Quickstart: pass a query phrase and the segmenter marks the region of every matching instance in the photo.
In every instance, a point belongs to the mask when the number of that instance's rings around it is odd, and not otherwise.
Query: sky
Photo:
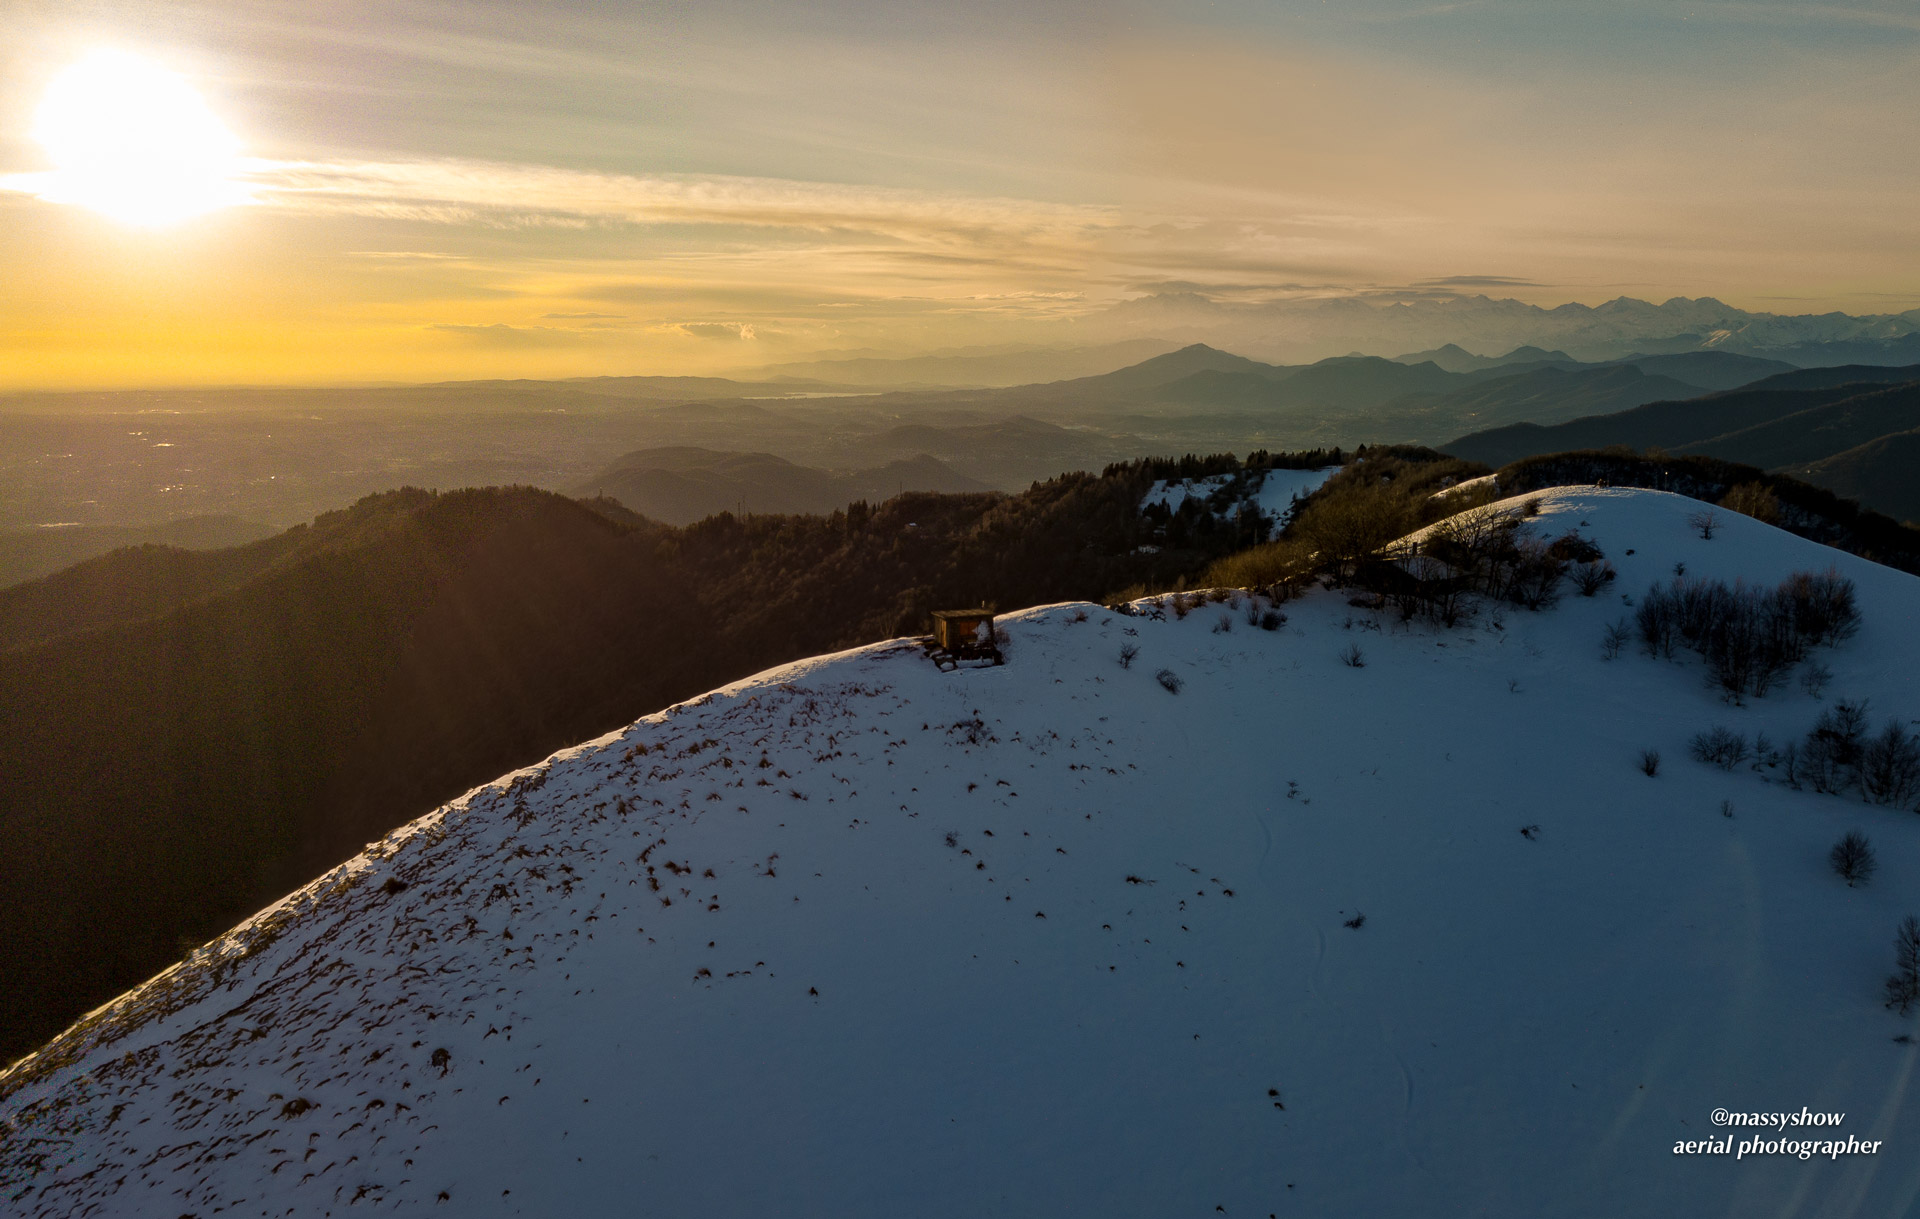
[[[0,389],[722,372],[835,352],[900,355],[972,345],[1092,342],[1113,304],[1171,288],[1234,299],[1484,291],[1540,304],[1709,295],[1758,311],[1888,313],[1919,307],[1920,13],[1904,0],[1849,3],[1300,0],[1167,4],[899,0],[870,4],[568,2],[0,0]],[[120,56],[95,100],[113,132],[96,170],[148,209],[205,149],[179,132],[231,134],[227,204],[163,223],[111,214],[59,185],[77,153],[44,140],[51,89],[100,54]],[[141,89],[147,71],[188,91],[184,111]]]

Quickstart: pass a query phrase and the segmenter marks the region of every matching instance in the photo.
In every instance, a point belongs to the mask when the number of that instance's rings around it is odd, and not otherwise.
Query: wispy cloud
[[[441,252],[364,250],[344,252],[346,257],[371,260],[405,262],[468,261],[469,255]]]
[[[583,337],[579,331],[549,327],[523,327],[500,323],[481,325],[438,323],[426,326],[429,331],[454,335],[476,345],[491,348],[537,348],[563,346],[579,342]]]
[[[1414,281],[1413,287],[1423,288],[1510,288],[1519,287],[1533,288],[1549,286],[1536,281],[1517,277],[1495,275],[1455,275]]]
[[[664,328],[692,338],[729,341],[750,341],[756,337],[756,327],[748,323],[679,322],[670,324]]]
[[[721,225],[794,229],[817,233],[855,231],[901,239],[1069,241],[1125,223],[1116,210],[1107,207],[743,176],[693,175],[634,176],[539,166],[456,160],[396,162],[255,162],[248,177],[263,205],[295,211],[405,218],[437,223],[532,227],[605,223]]]

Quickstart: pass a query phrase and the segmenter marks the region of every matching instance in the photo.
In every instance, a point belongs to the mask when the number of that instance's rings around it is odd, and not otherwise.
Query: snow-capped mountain
[[[1265,360],[1301,362],[1360,351],[1383,356],[1452,343],[1491,357],[1524,345],[1557,348],[1581,360],[1612,360],[1629,356],[1715,349],[1770,357],[1805,366],[1856,363],[1906,364],[1920,360],[1920,312],[1860,316],[1838,313],[1791,315],[1752,312],[1711,298],[1674,298],[1657,304],[1623,296],[1594,306],[1574,302],[1547,308],[1516,300],[1474,296],[1285,299],[1262,302],[1224,301],[1191,291],[1157,293],[1122,302],[1086,320],[1085,326],[1102,335],[1147,335],[1185,343],[1204,342]]]
[[[75,1027],[0,1077],[0,1195],[14,1215],[344,1214],[357,1208],[470,1215],[1568,1215],[1905,1213],[1917,1196],[1913,1025],[1881,1004],[1899,919],[1920,910],[1920,816],[1790,786],[1771,769],[1691,761],[1689,739],[1715,727],[1795,741],[1836,698],[1869,699],[1873,721],[1920,715],[1920,581],[1728,513],[1709,539],[1689,521],[1701,505],[1654,491],[1573,488],[1541,494],[1523,528],[1549,538],[1572,530],[1604,551],[1619,580],[1536,613],[1487,604],[1461,629],[1410,627],[1326,589],[1293,601],[1052,605],[1004,617],[1006,664],[941,673],[905,640],[804,661],[713,692],[481,788],[418,820]],[[1813,660],[1831,672],[1819,697],[1794,681],[1733,707],[1705,685],[1699,663],[1603,653],[1604,632],[1681,564],[1690,577],[1764,584],[1833,566],[1857,585],[1861,631]],[[1712,1112],[1801,1113],[1845,1114],[1809,1138],[1877,1141],[1878,1154],[1675,1154],[1677,1144],[1761,1132],[1713,1125]],[[1852,889],[1827,867],[1833,841],[1857,828],[1878,848],[1878,876]]]

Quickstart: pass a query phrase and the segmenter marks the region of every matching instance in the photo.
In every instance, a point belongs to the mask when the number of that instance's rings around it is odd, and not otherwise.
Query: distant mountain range
[[[1899,368],[1860,366],[1803,370],[1768,377],[1743,388],[1676,401],[1666,400],[1553,425],[1516,423],[1463,436],[1442,446],[1457,456],[1498,465],[1541,454],[1617,446],[1710,456],[1792,475],[1859,501],[1862,505],[1902,519],[1920,520],[1920,388],[1920,365]]]
[[[1793,371],[1793,365],[1726,352],[1638,355],[1598,364],[1572,360],[1559,352],[1524,347],[1497,358],[1475,356],[1457,347],[1388,359],[1370,356],[1332,357],[1310,365],[1272,365],[1198,343],[1103,375],[997,391],[990,399],[1004,408],[1051,413],[1128,408],[1165,415],[1224,412],[1258,417],[1263,425],[1289,429],[1295,443],[1436,442],[1474,427],[1520,421],[1555,422],[1738,385],[1771,374]]]
[[[1759,356],[1801,366],[1847,363],[1908,364],[1920,361],[1920,309],[1895,314],[1856,316],[1840,313],[1789,315],[1751,312],[1711,298],[1674,298],[1659,304],[1623,297],[1595,306],[1573,303],[1547,308],[1515,300],[1477,296],[1296,299],[1251,303],[1216,299],[1200,292],[1160,292],[1124,302],[1081,322],[1086,332],[1113,338],[1144,336],[1227,347],[1277,361],[1310,361],[1336,354],[1424,349],[1436,356],[1451,344],[1470,351],[1506,351],[1529,345],[1593,362],[1637,354],[1671,354],[1711,350]],[[1468,371],[1435,359],[1452,371]]]
[[[1176,348],[1179,343],[1147,337],[1085,347],[1043,348],[962,348],[906,357],[867,352],[828,355],[805,361],[770,365],[741,374],[748,379],[775,381],[811,380],[859,387],[912,388],[1004,386],[1088,376],[1148,358]]]

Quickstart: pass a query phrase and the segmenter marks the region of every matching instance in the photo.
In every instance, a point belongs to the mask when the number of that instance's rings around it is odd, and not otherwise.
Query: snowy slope
[[[1276,519],[1284,518],[1296,498],[1303,498],[1318,488],[1340,468],[1335,465],[1315,470],[1273,469],[1264,472],[1250,499],[1267,515]],[[1177,512],[1185,501],[1191,498],[1204,501],[1235,480],[1233,475],[1218,475],[1205,478],[1182,480],[1156,480],[1141,501],[1142,510],[1154,504],[1164,504],[1169,510]]]
[[[1678,561],[1694,574],[1761,581],[1835,564],[1859,583],[1865,627],[1830,653],[1834,695],[1870,696],[1877,712],[1920,716],[1920,582],[1737,516],[1706,542],[1685,525],[1697,503],[1650,491],[1585,489],[1546,493],[1536,529],[1583,528],[1622,572],[1613,591],[1447,633],[1380,624],[1328,591],[1285,606],[1288,624],[1266,633],[1219,605],[1162,621],[1067,604],[1010,616],[1007,665],[943,674],[898,642],[815,659],[741,682],[485,787],[414,823],[0,1076],[0,1192],[18,1215],[343,1214],[352,1208],[476,1215],[1893,1215],[1920,1197],[1912,1027],[1879,1004],[1897,919],[1920,908],[1920,817],[1688,761],[1686,739],[1715,723],[1789,739],[1805,732],[1822,705],[1793,684],[1741,709],[1719,702],[1693,665],[1599,654],[1601,628]],[[1710,1110],[1799,1111],[1845,1112],[1839,1134],[1884,1141],[1881,1155],[1817,1160],[1674,1156],[1674,1143],[1711,1136]],[[1826,849],[1849,827],[1869,833],[1881,857],[1873,884],[1850,891],[1826,869]],[[1636,768],[1643,747],[1666,755],[1657,779]]]
[[[1163,504],[1171,511],[1177,511],[1188,498],[1204,501],[1234,481],[1234,475],[1217,475],[1198,479],[1172,480],[1156,480],[1141,500],[1141,509],[1157,504]]]
[[[1303,498],[1318,488],[1339,469],[1335,465],[1316,470],[1273,469],[1266,472],[1256,497],[1259,506],[1268,515],[1277,519],[1284,518],[1296,498]]]

